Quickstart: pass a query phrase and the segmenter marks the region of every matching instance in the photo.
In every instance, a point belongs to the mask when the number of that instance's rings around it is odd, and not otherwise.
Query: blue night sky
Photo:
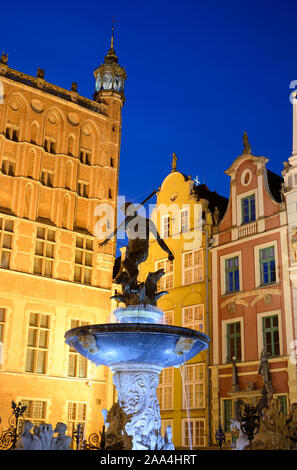
[[[254,155],[263,155],[269,158],[268,168],[280,174],[283,166],[291,151],[292,134],[291,105],[289,101],[290,82],[297,79],[297,2],[293,0],[250,0],[246,2],[231,0],[196,1],[192,0],[152,0],[148,2],[115,0],[111,2],[93,1],[76,2],[51,0],[51,2],[3,2],[1,9],[0,48],[9,53],[8,65],[12,68],[36,76],[37,67],[45,68],[45,80],[70,90],[72,81],[78,81],[78,90],[81,95],[91,98],[94,91],[93,70],[102,62],[110,44],[112,17],[116,19],[115,48],[120,64],[125,67],[128,76],[125,89],[126,100],[123,111],[120,175],[120,193],[135,202],[139,202],[154,189],[158,188],[171,169],[172,152],[177,153],[179,170],[206,183],[210,189],[229,197],[229,177],[223,173],[241,152],[243,131],[247,131]]]

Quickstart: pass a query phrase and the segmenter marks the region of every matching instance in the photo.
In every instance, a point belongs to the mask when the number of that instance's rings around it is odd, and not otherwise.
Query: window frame
[[[257,314],[257,332],[258,354],[258,359],[260,359],[262,351],[264,347],[264,341],[262,328],[263,322],[263,318],[265,317],[269,317],[275,315],[279,316],[278,317],[279,340],[279,356],[274,356],[274,357],[282,357],[283,355],[283,350],[284,346],[283,344],[283,340],[282,321],[281,310],[276,309],[276,310],[269,311],[265,312],[261,312]],[[268,357],[273,357],[272,355]]]
[[[67,431],[68,435],[72,436],[76,425],[78,424],[82,424],[82,429],[83,435],[85,434],[88,416],[88,404],[87,402],[79,401],[75,401],[67,400],[66,403],[66,414],[65,421],[67,425]],[[76,408],[75,413],[75,418],[69,418],[70,406],[71,405],[75,405]],[[82,420],[79,419],[79,406],[84,406],[84,419]],[[72,445],[74,445],[73,441],[72,440]]]
[[[26,353],[25,362],[25,374],[35,374],[43,376],[47,374],[48,367],[49,347],[50,343],[51,323],[51,316],[49,313],[39,312],[30,309],[29,314],[27,328]],[[44,353],[43,364],[43,372],[38,371],[39,352]],[[40,338],[43,331],[47,332],[46,341],[46,346],[41,348],[40,343]],[[33,351],[32,361],[32,370],[27,370],[28,358],[29,351]],[[31,314],[38,315],[38,321],[37,325],[30,324],[30,320]],[[35,345],[29,344],[30,330],[34,330],[35,341]],[[48,322],[48,327],[41,326],[41,317],[46,315]]]
[[[160,410],[163,411],[174,410],[174,372],[173,367],[168,367],[163,369],[159,377],[159,383],[156,391],[158,399]],[[169,398],[169,404],[168,401],[168,396]]]
[[[205,418],[201,417],[203,418],[183,418],[182,421],[182,443],[183,447],[189,448],[190,446],[190,442],[186,443],[186,424],[190,422],[191,423],[193,423],[192,431],[192,440],[191,438],[193,448],[200,447],[205,447],[206,445],[206,422]],[[203,422],[203,433],[200,437],[203,443],[202,445],[198,445],[196,444],[197,440],[197,436],[196,433],[197,429],[195,425],[196,422]]]
[[[205,278],[204,255],[204,251],[203,247],[192,250],[186,251],[182,253],[182,286],[184,286],[194,284],[201,282],[204,282]],[[192,266],[185,267],[186,262],[185,261],[187,255],[191,255],[192,260],[191,265]],[[194,252],[199,252],[199,257],[201,254],[201,263],[196,263],[195,265],[195,257]],[[191,273],[191,282],[186,282],[186,276],[190,271]],[[195,269],[197,269],[198,275],[198,279],[194,280],[195,274]],[[201,277],[199,277],[199,276],[199,271],[200,269]]]
[[[190,211],[188,206],[187,208],[180,209],[179,225],[179,229],[180,233],[185,233],[189,231],[190,229]],[[183,214],[186,213],[187,221],[187,225],[186,229],[183,230],[183,222],[182,224]]]
[[[279,315],[276,314],[272,315],[262,316],[262,326],[263,342],[263,346],[267,348],[267,342],[266,335],[267,333],[271,333],[272,340],[271,345],[272,352],[270,353],[269,357],[273,358],[274,357],[279,357],[280,355],[280,342],[279,325],[279,321],[278,316]],[[278,336],[278,349],[279,351],[277,355],[275,352],[275,346],[277,343],[274,339],[274,333],[277,332]],[[264,323],[266,319],[270,319],[270,326],[269,328],[265,327]],[[277,327],[273,326],[273,318],[277,318]]]
[[[245,362],[244,336],[245,338],[244,323],[244,319],[241,315],[241,317],[236,317],[226,320],[222,321],[222,363],[226,364],[231,363],[228,360],[227,333],[227,326],[229,323],[233,323],[240,322],[241,340],[241,360],[240,362]]]
[[[196,410],[205,408],[206,402],[205,398],[206,392],[205,388],[206,384],[205,363],[201,361],[200,363],[188,364],[184,365],[183,375],[184,381],[184,387],[182,391],[182,405],[183,409]],[[191,393],[192,400],[189,400],[188,389],[192,389],[192,395]],[[189,370],[193,369],[192,375],[193,379],[189,380]],[[200,370],[202,370],[202,379],[199,378],[200,374]],[[202,399],[198,396],[202,395]],[[188,393],[186,398],[185,393]],[[195,371],[197,367],[198,372]]]
[[[205,330],[205,306],[202,302],[201,304],[196,304],[188,306],[182,307],[182,326],[188,328],[192,329],[196,331],[199,331],[203,333]],[[201,307],[202,309],[202,320],[197,320],[197,322],[195,320],[195,311],[191,313],[194,321],[189,322],[185,320],[186,312],[187,309],[194,309],[197,307]],[[197,324],[201,324],[202,322],[203,327],[202,329],[194,327]]]
[[[171,219],[170,214],[166,214],[162,216],[161,231],[161,238],[164,239],[168,239],[171,235]],[[165,231],[165,221],[167,218],[166,229]]]
[[[156,271],[163,268],[165,272],[165,273],[160,279],[157,284],[157,291],[173,289],[175,287],[174,280],[175,282],[174,275],[174,270],[175,266],[174,264],[174,260],[170,261],[169,262],[168,258],[165,258],[155,261],[155,269]],[[167,285],[167,282],[168,278],[172,278],[172,282],[170,282],[170,286]],[[167,270],[167,266],[170,266],[168,265],[172,266],[172,270],[168,271]]]
[[[252,223],[256,221],[256,197],[255,193],[252,193],[252,194],[245,196],[241,198],[241,225],[244,225]],[[244,220],[245,216],[244,207],[244,201],[248,200],[248,220],[246,221]],[[251,201],[253,197],[254,203],[254,218],[252,218],[252,212]]]
[[[280,282],[279,275],[279,269],[278,246],[278,241],[276,240],[272,240],[272,241],[257,245],[254,246],[254,262],[255,270],[254,274],[255,278],[255,288],[259,287],[271,285],[274,285]],[[272,247],[274,248],[275,270],[275,281],[269,284],[261,284],[261,277],[260,254],[260,250],[270,248],[268,247]]]
[[[94,264],[94,248],[93,250],[94,243],[93,239],[77,235],[75,239],[74,256],[74,262],[73,281],[85,285],[92,285],[92,275]],[[86,264],[86,254],[91,254],[91,264]],[[77,262],[77,258],[76,258],[78,251],[81,255],[82,263]],[[76,268],[80,270],[80,280],[77,279]],[[89,241],[93,244],[91,249],[87,248],[87,241]],[[78,239],[83,239],[82,246],[78,245]],[[89,281],[87,283],[85,273],[88,272]]]
[[[49,278],[54,278],[54,269],[56,249],[56,232],[53,228],[42,226],[37,226],[35,242],[34,263],[33,270],[33,274]],[[38,255],[37,251],[37,242],[43,243],[43,253]],[[41,263],[41,273],[37,272],[35,265],[38,258]],[[52,246],[53,252],[53,256],[48,256],[47,251],[48,246]],[[38,229],[44,229],[44,238],[38,237]],[[54,232],[54,240],[51,240],[48,236],[49,232]],[[49,265],[50,267],[50,275],[46,274],[46,270]]]
[[[89,368],[88,365],[88,361],[85,357],[78,353],[75,349],[70,346],[69,348],[68,355],[67,377],[83,379],[88,377]],[[85,326],[91,324],[88,322],[77,319],[71,319],[70,324],[70,329],[81,326]],[[74,358],[74,375],[70,374],[70,361],[73,360]],[[85,375],[80,375],[81,365],[82,364],[84,364]],[[74,326],[74,322],[76,323]]]
[[[267,285],[274,284],[276,281],[276,271],[275,254],[275,250],[273,245],[270,246],[265,248],[260,248],[259,251],[259,258],[260,272],[261,286],[265,286]],[[265,282],[264,277],[263,265],[266,264],[267,262],[268,268],[268,275],[269,279],[268,282]],[[261,253],[265,251],[269,253],[268,254],[267,260],[263,261],[263,257],[261,260]],[[272,268],[270,266],[272,260],[273,260],[274,266],[274,271],[270,269]],[[273,257],[271,257],[269,252],[272,248],[273,250]],[[274,272],[274,280],[271,280],[272,274]]]
[[[226,325],[226,329],[227,353],[227,362],[229,363],[233,361],[233,356],[237,362],[241,362],[242,360],[242,338],[241,325],[239,321],[234,321],[236,322],[230,322]],[[229,330],[232,325],[235,327],[235,325],[239,325],[239,334],[236,330],[235,332],[231,334]],[[235,353],[231,357],[231,340],[234,340],[234,347]],[[240,346],[240,357],[237,357],[237,355],[238,343]]]
[[[6,217],[7,216],[1,216],[0,219],[0,268],[3,269],[11,269],[10,266],[13,252],[14,236],[14,220]],[[4,245],[5,235],[6,237],[10,237],[10,247]],[[12,227],[11,229],[7,229],[6,222],[10,222]],[[7,267],[6,264],[6,260],[4,263],[3,259],[7,258]]]
[[[239,277],[239,290],[235,293],[241,292],[243,289],[242,267],[242,252],[240,251],[235,251],[237,252],[232,252],[222,256],[220,256],[220,279],[221,295],[232,295],[236,292],[232,293],[228,293],[226,290],[226,278],[225,265],[226,265],[225,261],[232,258],[237,257],[238,257]]]
[[[23,415],[24,419],[29,420],[35,425],[43,424],[47,422],[50,405],[50,401],[47,399],[41,398],[43,399],[22,397],[17,399],[17,403],[21,402],[21,404],[27,406],[27,408]],[[34,406],[39,403],[42,403],[44,407],[43,413],[42,417],[38,416],[34,416]],[[29,414],[30,410],[26,402],[32,403],[33,413],[32,415]]]
[[[230,421],[232,418],[234,414],[234,404],[232,398],[223,398],[221,401],[221,408],[223,411],[223,428],[225,432],[231,432],[230,427],[231,422]],[[226,408],[227,402],[230,408],[229,410],[230,416],[227,416],[226,410],[227,406]]]
[[[238,256],[234,256],[234,257],[226,259],[225,262],[225,290],[226,294],[232,294],[240,291],[240,286],[239,265],[239,258]],[[233,266],[232,268],[227,268],[227,263],[236,260],[237,260],[237,266]],[[233,286],[232,290],[229,290],[230,285],[229,282],[229,273],[233,273],[233,277],[232,282]],[[236,283],[237,279],[235,273],[238,272],[238,288],[236,288]]]

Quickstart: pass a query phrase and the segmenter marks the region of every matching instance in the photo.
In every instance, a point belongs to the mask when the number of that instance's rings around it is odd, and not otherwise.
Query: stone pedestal
[[[163,368],[152,364],[140,363],[123,362],[119,364],[114,364],[111,368],[113,374],[113,380],[118,393],[118,400],[127,415],[131,415],[130,420],[125,427],[127,434],[133,436],[133,450],[152,449],[162,449],[164,445],[164,440],[161,434],[161,421],[160,410],[156,392],[159,381],[159,375]]]

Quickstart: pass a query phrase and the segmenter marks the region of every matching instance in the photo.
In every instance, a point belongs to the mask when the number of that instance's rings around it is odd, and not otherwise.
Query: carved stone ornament
[[[142,450],[153,449],[160,450],[164,449],[165,443],[164,439],[161,434],[161,421],[160,410],[156,392],[159,381],[159,375],[162,369],[161,367],[143,363],[142,364],[122,363],[117,365],[112,366],[112,372],[114,373],[113,380],[118,393],[118,400],[124,411],[130,418],[125,427],[127,434],[133,437],[133,450]]]
[[[232,302],[228,303],[227,307],[228,313],[232,313],[231,314],[235,313],[236,309],[236,305],[235,302]]]
[[[10,104],[11,109],[15,111],[18,111],[20,108],[20,106],[18,102],[19,101],[13,100]]]
[[[48,121],[52,124],[55,124],[57,121],[57,119],[55,115],[54,114],[50,114],[48,117]]]
[[[32,99],[30,103],[33,110],[34,111],[41,114],[44,109],[43,103],[40,100],[36,99]]]
[[[93,335],[89,334],[90,335],[83,335],[78,338],[78,342],[81,343],[82,347],[86,350],[93,354],[97,352],[99,352],[99,350],[97,346],[95,338]]]
[[[73,112],[69,112],[67,115],[68,122],[73,126],[77,126],[79,123],[79,115],[77,113]]]
[[[295,262],[297,262],[297,227],[293,227],[291,238],[291,252]]]
[[[270,294],[266,294],[264,297],[264,304],[267,305],[267,306],[272,304],[272,295]]]

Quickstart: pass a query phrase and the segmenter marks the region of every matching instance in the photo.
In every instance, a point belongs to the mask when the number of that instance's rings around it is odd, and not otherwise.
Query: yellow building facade
[[[153,237],[150,242],[149,258],[141,267],[141,278],[144,280],[149,272],[164,268],[165,274],[159,281],[158,291],[165,290],[169,293],[160,298],[158,305],[164,312],[164,322],[168,324],[192,328],[211,335],[211,293],[210,286],[211,276],[210,271],[211,267],[209,249],[213,224],[218,222],[219,212],[223,213],[227,200],[208,190],[207,185],[196,185],[192,179],[176,170],[176,156],[174,155],[172,171],[164,180],[158,192],[156,206],[152,213],[152,218],[156,224],[159,233],[175,256],[174,261],[170,262]],[[210,387],[208,366],[211,362],[211,343],[209,349],[202,352],[186,364],[178,368],[165,368],[161,374],[157,392],[160,405],[162,424],[162,433],[164,433],[167,425],[171,425],[173,430],[173,441],[176,448],[198,448],[210,445],[210,401]]]
[[[94,232],[98,217],[95,209],[102,203],[108,204],[116,213],[118,186],[121,128],[121,111],[124,100],[123,89],[110,83],[103,88],[100,78],[93,100],[79,96],[75,82],[69,91],[46,82],[43,70],[39,70],[35,78],[8,67],[7,58],[3,53],[0,65],[1,102],[0,107],[0,352],[0,412],[2,428],[6,429],[12,400],[27,405],[25,417],[36,424],[44,422],[54,425],[60,421],[67,423],[69,436],[77,423],[83,423],[86,436],[102,428],[101,409],[110,407],[114,399],[110,374],[107,368],[93,365],[65,344],[64,333],[72,327],[106,322],[111,310],[112,272],[115,253],[114,242],[100,249]],[[111,75],[115,68],[119,68],[114,50],[110,48],[103,64]],[[96,81],[104,71],[102,64],[95,72]]]

